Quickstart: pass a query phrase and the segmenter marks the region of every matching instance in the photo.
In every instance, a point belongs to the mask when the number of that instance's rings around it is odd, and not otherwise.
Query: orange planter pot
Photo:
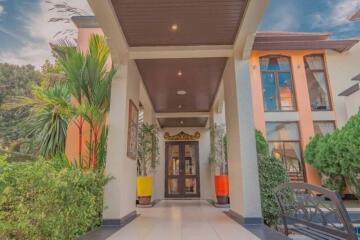
[[[228,204],[229,202],[229,179],[227,175],[222,175],[218,176],[215,176],[215,183],[216,195],[218,203],[219,204]]]

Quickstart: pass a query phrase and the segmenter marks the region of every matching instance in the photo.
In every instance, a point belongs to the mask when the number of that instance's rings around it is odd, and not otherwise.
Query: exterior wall
[[[359,102],[354,99],[356,101],[349,105],[350,108],[347,112],[347,109],[345,97],[338,96],[338,94],[356,83],[350,80],[354,77],[360,73],[360,43],[359,43],[348,51],[343,53],[339,53],[332,51],[327,51],[326,60],[328,68],[329,77],[332,84],[332,88],[331,88],[334,101],[334,105],[336,112],[336,116],[338,127],[340,127],[344,125],[351,115],[352,110],[353,107],[357,108],[360,106]],[[346,98],[351,99],[353,98]]]
[[[360,91],[358,91],[347,97],[345,97],[345,102],[347,113],[347,117],[349,118],[359,112],[360,108]]]
[[[319,112],[312,112],[310,102],[306,77],[304,61],[304,56],[314,54],[325,54],[325,51],[253,51],[251,57],[251,80],[254,105],[254,119],[256,128],[263,132],[264,136],[266,136],[266,132],[265,123],[273,121],[286,122],[298,122],[302,149],[303,151],[314,134],[313,120],[334,120],[335,111]],[[293,112],[265,112],[264,109],[262,89],[262,84],[259,58],[266,55],[283,55],[291,58],[292,72],[295,94],[297,110]],[[317,184],[321,184],[320,176],[314,168],[308,164],[305,164],[306,179],[308,183]],[[328,77],[329,88],[332,89],[332,84],[331,79]],[[330,91],[330,98],[334,98],[331,89]]]
[[[164,199],[165,187],[165,143],[166,141],[163,137],[165,132],[169,132],[171,136],[183,131],[189,134],[193,134],[197,131],[200,132],[201,136],[199,140],[199,156],[200,178],[200,197],[203,199],[212,199],[214,189],[213,191],[212,184],[213,180],[211,177],[211,168],[208,160],[210,152],[210,136],[208,128],[165,128],[161,129],[159,139],[160,137],[160,161],[155,171],[154,178],[154,199]]]
[[[339,127],[343,125],[351,115],[355,114],[359,110],[360,102],[360,91],[348,97],[339,97],[338,94],[353,84],[350,79],[360,73],[360,43],[349,51],[341,54],[333,51],[253,51],[249,60],[254,121],[255,127],[266,135],[265,122],[278,121],[284,122],[295,121],[299,124],[301,145],[303,149],[314,134],[313,121],[318,120],[335,120]],[[291,57],[293,79],[296,99],[297,111],[291,112],[264,112],[259,57],[267,55],[283,55]],[[215,199],[213,178],[214,172],[208,162],[208,158],[210,151],[210,141],[209,130],[205,128],[167,128],[160,131],[160,163],[153,174],[154,180],[154,199],[163,199],[165,190],[165,142],[163,135],[165,131],[175,134],[182,130],[190,134],[198,131],[202,134],[199,142],[201,198],[206,199]],[[312,112],[311,110],[306,78],[303,56],[311,54],[324,54],[328,76],[329,86],[333,111],[321,112]],[[134,61],[129,61],[126,66],[125,78],[127,78],[126,83],[115,83],[115,88],[118,85],[126,88],[126,101],[132,99],[137,105],[140,101],[144,107],[144,121],[148,123],[156,123],[155,113]],[[121,184],[121,191],[110,196],[116,201],[120,200],[130,204],[119,209],[122,217],[134,209],[134,201],[128,201],[129,195],[135,201],[135,181],[130,184]],[[127,115],[128,111],[124,98],[112,97],[112,109],[117,108],[119,101],[124,104],[125,118],[124,112],[120,113],[125,120],[114,122],[110,119],[110,127],[118,129],[115,125],[122,124],[124,129],[112,134],[113,141],[120,142],[126,147],[126,135]],[[222,81],[212,111],[211,122],[225,123],[224,90],[224,83]],[[66,146],[66,153],[71,160],[77,158],[78,150],[77,127],[72,123],[68,130],[68,136]],[[127,169],[125,175],[121,176],[115,172],[119,179],[134,179],[136,171],[136,162],[126,157],[126,152],[122,149],[121,154],[126,160],[114,164],[120,164],[122,169]],[[91,34],[95,33],[103,35],[102,30],[97,28],[79,29],[78,46],[82,51],[86,51],[88,47],[88,40]],[[306,175],[308,183],[321,184],[320,179],[316,170],[306,163]],[[120,150],[109,149],[109,158],[118,158]],[[88,139],[87,132],[88,126],[84,128],[83,143]],[[105,211],[105,217],[115,218],[119,216],[107,215]],[[114,89],[112,94],[119,94],[118,90]],[[115,165],[115,169],[121,167]],[[222,110],[221,115],[218,110]],[[113,202],[114,207],[117,202]]]

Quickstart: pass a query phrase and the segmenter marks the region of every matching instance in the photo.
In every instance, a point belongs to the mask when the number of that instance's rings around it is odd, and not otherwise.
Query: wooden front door
[[[165,197],[170,198],[181,198],[200,197],[200,189],[199,166],[199,149],[198,142],[192,141],[187,141],[185,142],[166,142],[166,154],[165,177]]]

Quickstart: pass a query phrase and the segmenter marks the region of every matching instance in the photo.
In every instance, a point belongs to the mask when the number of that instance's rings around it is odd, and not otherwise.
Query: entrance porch
[[[164,237],[171,239],[233,239],[237,238],[256,239],[240,225],[238,225],[220,211],[208,204],[205,200],[215,200],[214,179],[214,171],[209,163],[210,145],[210,127],[216,124],[225,124],[227,133],[228,165],[230,200],[229,213],[243,225],[259,225],[263,223],[261,208],[255,136],[254,117],[251,90],[249,59],[257,27],[268,2],[263,0],[195,1],[130,1],[92,0],[88,2],[95,13],[96,19],[82,18],[74,19],[79,29],[79,48],[86,49],[86,41],[93,32],[103,34],[107,37],[111,52],[112,62],[119,70],[112,83],[109,121],[108,149],[106,163],[106,171],[114,179],[105,187],[105,196],[104,225],[113,225],[122,226],[139,213],[142,215],[109,239],[132,239],[123,236],[132,236],[136,237],[150,235],[146,239],[160,239],[161,230],[170,231]],[[134,136],[134,107],[138,110],[144,123],[157,124],[160,129],[160,163],[152,173],[153,181],[153,201],[161,201],[152,209],[136,209],[136,188],[137,164],[133,152],[128,153],[137,145],[131,140]],[[197,199],[186,202],[173,202],[169,200],[176,198]],[[190,226],[197,223],[198,229]]]

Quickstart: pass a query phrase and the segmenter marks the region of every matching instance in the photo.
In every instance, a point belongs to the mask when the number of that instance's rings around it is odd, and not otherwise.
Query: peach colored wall
[[[261,79],[259,58],[268,55],[283,55],[291,57],[292,70],[294,85],[297,108],[297,110],[299,117],[299,122],[298,120],[301,142],[303,151],[314,134],[313,120],[308,91],[305,69],[304,62],[304,56],[312,54],[325,54],[325,51],[253,51],[251,55],[251,72],[252,90],[254,106],[254,115],[256,128],[262,131],[265,135],[266,131],[265,126],[265,117],[263,101],[262,86]],[[321,181],[320,177],[316,169],[309,164],[305,164],[305,169],[307,182],[310,183],[320,185]],[[329,86],[331,89],[331,84],[329,80]]]

